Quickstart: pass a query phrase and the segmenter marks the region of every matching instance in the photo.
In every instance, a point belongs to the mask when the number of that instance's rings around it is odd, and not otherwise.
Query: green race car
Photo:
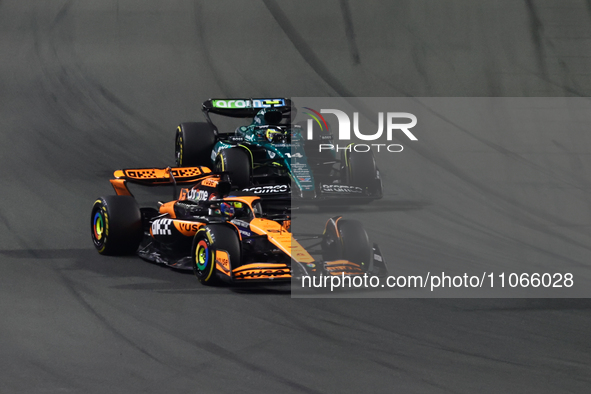
[[[275,199],[286,198],[349,203],[353,201],[366,203],[382,197],[382,186],[378,168],[371,152],[357,152],[353,150],[343,150],[339,156],[333,149],[318,150],[320,144],[332,144],[332,135],[324,133],[314,133],[313,139],[303,139],[301,125],[292,124],[295,110],[290,99],[211,99],[203,103],[203,109],[207,122],[181,123],[177,129],[175,141],[176,166],[207,166],[224,173],[235,188]],[[223,132],[212,122],[211,114],[235,118],[251,118],[251,123]]]

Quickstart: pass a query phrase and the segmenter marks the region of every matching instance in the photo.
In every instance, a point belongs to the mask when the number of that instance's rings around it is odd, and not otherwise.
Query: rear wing
[[[220,174],[214,173],[207,167],[193,167],[169,168],[151,168],[129,169],[115,170],[114,175],[115,179],[111,179],[110,182],[118,195],[132,195],[127,187],[127,182],[147,186],[151,186],[174,185],[183,183],[194,183],[209,178],[220,178]]]
[[[251,98],[249,99],[210,99],[204,102],[202,106],[202,110],[209,119],[208,113],[213,113],[224,116],[242,118],[254,117],[258,111],[264,108],[275,108],[280,110],[283,114],[285,118],[290,115],[292,110],[292,103],[290,99],[284,98],[275,98],[271,99],[267,98]]]

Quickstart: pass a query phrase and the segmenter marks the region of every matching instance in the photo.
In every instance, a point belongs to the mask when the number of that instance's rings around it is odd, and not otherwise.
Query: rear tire
[[[139,206],[132,196],[112,196],[100,197],[93,205],[91,216],[91,232],[94,245],[100,254],[109,255],[118,255],[131,254],[136,252],[143,236],[142,221],[142,217]]]
[[[201,122],[186,122],[179,125],[176,132],[175,145],[175,159],[177,167],[208,166],[208,168],[211,164],[211,154],[217,138],[214,129],[209,123]]]
[[[216,267],[216,257],[219,261],[222,257],[217,254],[221,251],[226,252],[228,256],[228,267],[230,271],[241,265],[241,256],[240,241],[238,235],[234,229],[227,225],[221,224],[211,224],[201,228],[195,235],[192,247],[192,262],[195,275],[202,284],[207,285],[214,285],[220,282]]]
[[[373,264],[372,253],[373,250],[369,240],[368,236],[360,221],[354,220],[346,220],[339,217],[329,219],[327,223],[322,242],[322,253],[324,261],[346,260],[360,265],[364,272],[369,272],[372,268]]]
[[[251,184],[251,177],[252,167],[250,158],[247,152],[241,148],[230,148],[220,151],[216,159],[216,163],[215,167],[216,171],[224,171],[229,173],[229,180],[231,185],[241,189],[248,188]]]

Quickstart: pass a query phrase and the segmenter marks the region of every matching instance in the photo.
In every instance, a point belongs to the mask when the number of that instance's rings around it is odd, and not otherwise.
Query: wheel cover
[[[100,242],[101,241],[102,241],[104,230],[104,221],[102,215],[100,211],[99,211],[95,214],[94,219],[93,230],[95,239]]]
[[[210,252],[206,240],[201,240],[198,244],[196,250],[196,263],[198,271],[205,271],[208,265]]]

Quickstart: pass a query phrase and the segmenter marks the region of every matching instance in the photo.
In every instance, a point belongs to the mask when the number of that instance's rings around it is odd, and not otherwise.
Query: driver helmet
[[[270,142],[279,142],[283,139],[284,135],[284,131],[277,129],[268,128],[265,133],[265,135],[266,139]]]
[[[235,214],[235,212],[234,208],[231,204],[224,202],[223,201],[220,205],[220,211],[221,215],[229,217],[233,217]]]

